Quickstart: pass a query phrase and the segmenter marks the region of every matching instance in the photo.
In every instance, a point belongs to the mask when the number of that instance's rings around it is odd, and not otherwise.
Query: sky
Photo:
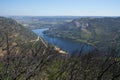
[[[0,0],[0,16],[11,16],[9,15],[16,16],[120,16],[120,0]]]

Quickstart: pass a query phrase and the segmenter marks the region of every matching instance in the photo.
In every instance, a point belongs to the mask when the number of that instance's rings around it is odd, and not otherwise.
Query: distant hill
[[[45,32],[44,33],[51,36],[58,37],[67,38],[74,39],[74,40],[86,43],[88,43],[95,46],[101,48],[99,47],[103,48],[107,46],[107,47],[112,45],[115,41],[115,43],[120,43],[120,18],[104,17],[106,18],[79,18],[67,23],[66,23],[62,25],[58,25],[57,27],[49,28],[51,29]]]
[[[21,24],[22,24],[26,27],[32,29],[36,29],[50,27],[54,26],[58,24],[63,24],[65,22],[69,22],[78,17],[74,17],[70,16],[72,17],[69,17],[65,16],[67,17],[63,16],[58,17],[60,16],[10,16],[10,18],[14,19]]]

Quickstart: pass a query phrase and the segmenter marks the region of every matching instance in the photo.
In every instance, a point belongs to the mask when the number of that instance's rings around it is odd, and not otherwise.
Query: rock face
[[[14,50],[12,49],[13,47],[15,52],[16,50],[16,53],[19,53],[20,49],[20,45],[30,41],[31,40],[36,38],[36,35],[30,30],[26,28],[25,28],[20,24],[19,24],[14,20],[9,18],[1,17],[0,18],[0,56],[4,56],[2,55],[6,53],[7,44],[7,40],[8,40],[9,48],[9,50]]]

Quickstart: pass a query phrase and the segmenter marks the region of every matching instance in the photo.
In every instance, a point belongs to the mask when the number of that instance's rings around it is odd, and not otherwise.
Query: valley
[[[91,23],[91,19],[85,18],[73,19],[72,21],[68,22],[64,22],[61,24],[58,23],[57,25],[44,27],[39,27],[31,28],[30,24],[27,26],[13,19],[4,17],[0,17],[0,79],[3,80],[57,80],[109,80],[119,80],[120,78],[119,73],[120,75],[120,60],[119,55],[120,57],[119,46],[119,18],[108,18],[104,20],[102,24],[100,20],[105,18],[93,18]],[[106,48],[102,46],[108,46],[108,44],[112,46],[113,47],[109,47],[109,51],[105,52],[103,52],[103,48],[101,51],[101,47]],[[96,43],[97,41],[101,42],[97,45]],[[79,39],[81,41],[79,41],[75,39]],[[113,45],[109,44],[112,42]],[[96,47],[92,46],[94,45],[98,47]],[[96,49],[98,50],[94,50],[94,48]],[[103,25],[102,27],[100,26]],[[113,41],[114,38],[114,43]]]
[[[0,0],[0,80],[120,80],[120,8],[120,0]]]
[[[36,29],[32,31],[37,34],[37,35],[41,37],[47,42],[51,45],[56,46],[57,46],[63,50],[67,51],[69,54],[73,54],[76,55],[74,54],[78,55],[82,49],[82,53],[88,53],[94,50],[94,47],[93,47],[89,45],[78,42],[73,40],[61,38],[48,36],[43,33],[45,31],[50,29],[48,28],[44,28],[46,29]]]

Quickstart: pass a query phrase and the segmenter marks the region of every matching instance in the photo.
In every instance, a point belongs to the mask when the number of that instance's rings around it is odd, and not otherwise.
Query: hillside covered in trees
[[[27,28],[26,28],[22,25],[18,23],[14,20],[9,18],[1,17],[0,18],[0,80],[29,80],[34,74],[39,75],[42,73],[38,71],[41,70],[48,60],[50,60],[53,56],[58,55],[56,51],[51,47],[53,46],[48,46],[50,45],[46,43],[47,45],[46,47],[41,40],[37,40],[36,42],[37,36],[37,35],[32,32],[32,31]],[[52,52],[52,56],[51,54]],[[54,54],[55,53],[57,54]]]
[[[74,40],[89,44],[94,45],[96,47],[104,49],[106,46],[109,47],[115,43],[119,44],[116,46],[120,47],[120,19],[118,16],[117,18],[113,17],[94,18],[90,17],[91,18],[79,18],[67,23],[60,25],[54,27],[49,29],[50,30],[43,32],[46,34],[50,36],[65,38],[73,39]]]
[[[37,38],[37,37],[33,32],[28,29],[24,27],[20,24],[18,24],[15,20],[8,18],[0,17],[0,44],[1,42],[0,47],[0,54],[3,55],[5,51],[3,50],[6,50],[7,44],[6,45],[7,38],[9,40],[8,44],[11,46],[9,46],[11,50],[13,47],[16,47],[16,52],[17,50],[19,54],[20,48],[20,46],[24,45],[24,44],[33,39]]]
[[[35,40],[37,37],[32,31],[19,24],[14,20],[9,18],[0,17],[0,55],[1,53],[0,60],[0,80],[119,80],[120,78],[120,63],[119,52],[117,52],[115,47],[109,49],[109,53],[102,53],[97,51],[86,54],[82,54],[80,51],[80,54],[78,56],[70,55],[63,55],[58,52],[54,50],[53,46],[50,45],[46,43],[47,45],[46,47],[41,40]],[[85,24],[88,25],[90,24]],[[102,55],[105,54],[107,55]]]

